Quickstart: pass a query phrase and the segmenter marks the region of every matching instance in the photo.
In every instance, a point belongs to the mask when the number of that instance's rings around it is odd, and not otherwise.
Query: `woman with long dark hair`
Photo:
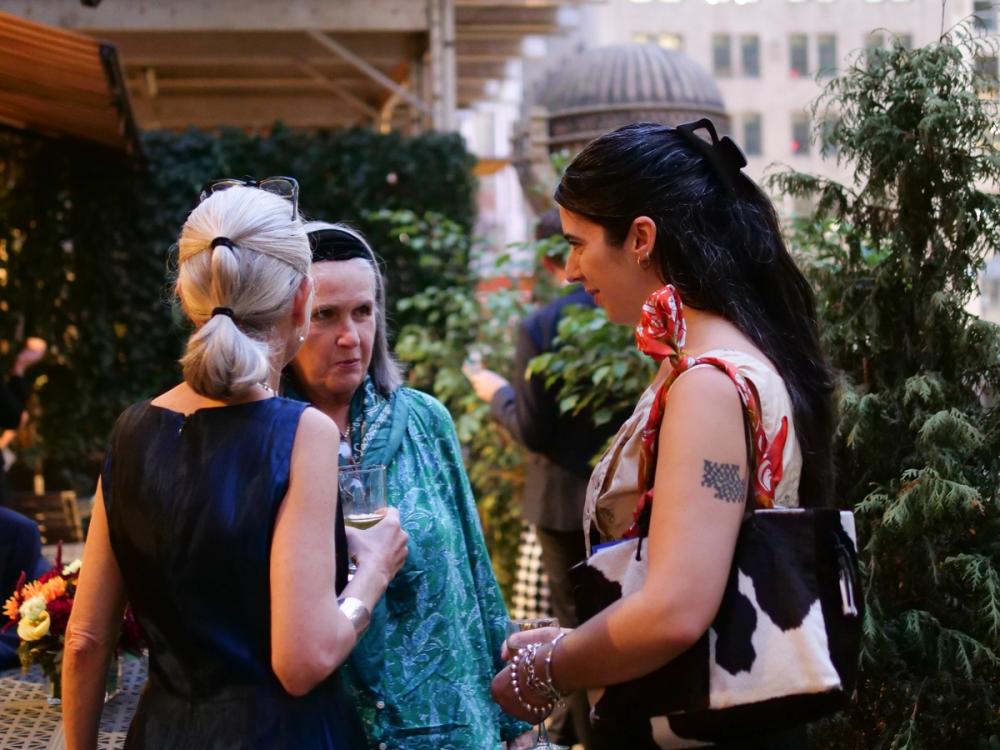
[[[636,535],[636,527],[645,523],[648,571],[642,585],[571,632],[536,631],[515,636],[520,660],[494,678],[494,695],[502,707],[516,715],[538,717],[557,695],[583,688],[594,690],[646,676],[677,658],[705,635],[715,618],[726,587],[748,492],[778,508],[826,504],[831,484],[832,376],[820,349],[812,291],[784,246],[776,213],[768,198],[741,170],[746,161],[732,140],[718,137],[711,122],[705,120],[675,128],[645,123],[626,126],[594,140],[570,164],[555,193],[565,235],[572,247],[567,276],[583,284],[614,322],[637,326],[637,345],[663,365],[592,474],[583,522],[592,543],[606,543]],[[688,747],[664,723],[635,722],[614,728],[623,748]],[[748,436],[738,381],[759,397],[759,431]],[[805,741],[801,733],[749,738],[740,747],[796,747]],[[749,466],[748,438],[766,461]]]

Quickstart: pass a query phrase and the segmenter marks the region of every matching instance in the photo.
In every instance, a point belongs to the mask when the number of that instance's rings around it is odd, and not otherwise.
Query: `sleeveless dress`
[[[584,528],[589,554],[594,544],[621,539],[632,524],[639,497],[639,471],[641,432],[648,419],[657,392],[670,373],[671,364],[668,358],[662,364],[652,383],[642,395],[633,413],[620,429],[592,473],[584,508]],[[742,375],[756,386],[759,395],[763,428],[769,440],[778,434],[783,418],[787,418],[787,433],[780,458],[781,478],[774,489],[774,506],[797,507],[799,482],[802,468],[802,456],[794,425],[792,403],[783,380],[770,363],[748,353],[730,349],[714,349],[703,353],[698,357],[715,357],[733,364]],[[805,728],[796,729],[713,746],[717,750],[801,750],[806,747]],[[632,735],[627,728],[616,727],[613,734],[593,733],[597,741],[643,750],[655,750],[661,746],[649,735],[649,727],[635,728]],[[712,366],[700,364],[679,375],[678,380],[699,368]]]
[[[276,516],[288,487],[293,441],[305,404],[279,397],[229,406],[199,410],[187,416],[146,402],[130,406],[119,418],[112,433],[101,478],[112,547],[123,577],[125,589],[149,648],[150,673],[125,743],[126,750],[224,750],[291,749],[352,750],[366,746],[361,726],[336,673],[300,699],[286,693],[270,667],[269,557]],[[339,592],[346,585],[347,547],[341,511],[336,520],[337,580],[328,581]]]
[[[639,499],[639,469],[641,434],[660,386],[669,374],[671,365],[669,360],[664,360],[652,383],[642,395],[633,413],[621,427],[592,473],[585,502],[583,523],[588,544],[621,539],[634,520],[633,514]],[[798,488],[802,465],[802,457],[794,426],[792,403],[783,380],[770,364],[748,353],[730,349],[715,349],[702,353],[698,357],[715,357],[732,363],[742,375],[756,386],[760,399],[763,427],[770,438],[777,433],[783,418],[787,418],[788,430],[781,456],[782,477],[775,489],[774,505],[785,507],[798,507]],[[678,377],[686,378],[690,372],[709,365],[697,365]]]

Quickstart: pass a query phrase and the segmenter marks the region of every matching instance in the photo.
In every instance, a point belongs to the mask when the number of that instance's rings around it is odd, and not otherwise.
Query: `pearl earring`
[[[299,343],[304,343],[305,340],[305,336],[303,335],[299,335],[298,339]]]

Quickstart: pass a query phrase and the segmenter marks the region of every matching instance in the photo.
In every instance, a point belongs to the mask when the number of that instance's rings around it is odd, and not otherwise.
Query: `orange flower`
[[[33,581],[29,583],[26,583],[21,590],[20,595],[22,601],[26,601],[37,595],[41,595],[43,586],[37,581]]]
[[[66,593],[66,581],[61,577],[57,576],[50,579],[42,585],[40,592],[47,602],[50,602]]]
[[[20,602],[17,595],[13,595],[6,600],[3,609],[3,613],[6,618],[13,620],[18,618],[19,613]]]

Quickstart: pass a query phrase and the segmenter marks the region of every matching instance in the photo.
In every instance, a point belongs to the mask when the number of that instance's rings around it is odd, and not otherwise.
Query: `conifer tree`
[[[1000,329],[966,312],[983,262],[1000,246],[1000,151],[1000,132],[994,102],[984,95],[974,62],[977,56],[996,54],[962,26],[928,47],[908,51],[901,45],[867,55],[829,85],[816,107],[824,149],[855,169],[854,185],[846,185],[797,173],[778,174],[775,186],[794,195],[818,197],[817,218],[799,225],[792,240],[817,289],[822,332],[827,353],[841,375],[839,391],[840,424],[836,437],[837,498],[857,513],[867,608],[858,696],[847,713],[813,732],[816,748],[1000,748],[1000,556],[1000,408]]]

